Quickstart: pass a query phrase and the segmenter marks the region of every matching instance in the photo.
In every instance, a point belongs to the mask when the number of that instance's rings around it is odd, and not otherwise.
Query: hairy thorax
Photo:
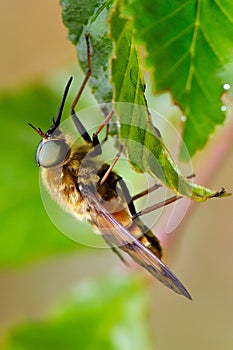
[[[59,166],[48,168],[42,168],[42,179],[45,186],[53,199],[66,210],[81,220],[85,217],[87,220],[91,221],[89,213],[91,209],[87,201],[82,195],[82,187],[87,186],[92,188],[93,194],[103,201],[105,207],[112,212],[122,209],[122,205],[125,204],[121,194],[117,188],[117,183],[120,178],[116,173],[111,172],[107,180],[103,185],[99,185],[100,180],[108,169],[108,165],[104,163],[97,157],[93,157],[92,150],[89,145],[85,145],[82,147],[72,147],[69,156],[65,162]]]
[[[42,168],[42,179],[45,186],[48,191],[53,199],[67,211],[71,213],[75,216],[80,220],[82,220],[85,213],[86,217],[88,214],[88,204],[81,194],[79,188],[79,182],[84,180],[81,178],[83,177],[82,173],[87,171],[84,164],[85,160],[90,148],[87,144],[85,146],[77,148],[75,146],[71,147],[70,154],[66,161],[62,164],[55,167],[47,168]],[[94,179],[92,174],[90,181],[95,181],[98,179]],[[89,172],[93,172],[93,169]]]

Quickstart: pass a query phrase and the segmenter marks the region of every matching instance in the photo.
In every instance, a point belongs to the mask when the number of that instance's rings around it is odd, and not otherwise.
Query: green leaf
[[[210,190],[202,186],[193,183],[183,176],[177,167],[162,140],[159,132],[152,124],[144,94],[144,83],[141,71],[139,67],[137,47],[134,42],[134,33],[131,21],[123,16],[119,4],[113,9],[110,23],[111,25],[111,32],[114,42],[114,54],[112,62],[112,71],[114,91],[114,108],[120,121],[120,138],[126,147],[128,158],[134,167],[139,171],[148,172],[157,178],[166,186],[172,189],[177,195],[186,196],[198,201],[203,201],[210,197],[219,196],[225,196],[226,194]]]
[[[49,350],[54,349],[59,350],[70,349],[68,350],[86,349],[133,350],[150,349],[152,346],[148,332],[147,322],[145,310],[148,308],[148,298],[140,283],[132,278],[116,276],[111,280],[96,282],[89,282],[79,286],[75,289],[73,294],[68,296],[66,301],[60,304],[51,315],[44,320],[22,325],[11,330],[4,342],[3,350]]]
[[[79,61],[84,72],[87,72],[87,51],[85,38],[85,34],[91,33],[91,51],[92,73],[89,84],[98,103],[110,103],[112,100],[112,88],[110,83],[109,62],[110,56],[112,52],[112,43],[108,35],[108,31],[107,20],[112,1],[96,0],[87,1],[85,0],[61,0],[63,21],[69,32],[69,38],[76,47],[77,49]],[[108,108],[103,110],[106,115],[110,112],[111,108],[109,104]]]
[[[0,143],[2,168],[0,174],[0,190],[1,194],[0,211],[1,228],[0,239],[0,266],[13,266],[40,258],[48,255],[54,253],[74,250],[78,249],[78,245],[68,239],[58,231],[54,225],[50,220],[43,206],[40,194],[39,185],[39,170],[35,161],[35,154],[37,146],[40,140],[39,136],[27,125],[28,121],[46,131],[51,124],[52,118],[56,113],[60,102],[60,97],[44,86],[35,85],[19,91],[10,93],[6,93],[0,97],[1,121],[1,136]],[[65,114],[69,104],[67,103]]]
[[[191,156],[199,149],[203,148],[210,134],[212,134],[216,126],[224,122],[224,115],[221,109],[220,97],[223,92],[222,83],[220,76],[226,63],[232,60],[233,14],[232,0],[215,1],[209,0],[202,1],[198,0],[184,1],[157,1],[125,0],[127,10],[133,20],[136,38],[146,46],[148,66],[153,70],[154,85],[157,91],[169,90],[172,94],[176,103],[180,105],[187,119],[183,132],[184,142]],[[180,154],[184,158],[184,149]]]

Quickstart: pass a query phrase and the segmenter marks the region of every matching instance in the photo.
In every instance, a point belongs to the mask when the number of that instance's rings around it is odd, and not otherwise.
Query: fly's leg
[[[133,215],[133,219],[137,218],[136,217],[144,215],[149,213],[160,208],[170,204],[184,197],[180,196],[174,196],[151,206],[142,210],[137,213]],[[132,201],[134,201],[148,194],[161,187],[162,187],[162,184],[154,184],[154,185],[150,187],[146,190],[139,193],[132,197]],[[187,175],[187,179],[191,179],[191,178],[195,177],[195,174],[192,174],[188,176]]]
[[[149,213],[160,208],[170,204],[184,197],[181,196],[174,196],[155,204],[136,213],[132,215],[134,219],[138,217]],[[161,187],[163,186],[160,184],[154,184],[154,185],[150,187],[146,190],[139,193],[131,198],[132,200],[132,202],[148,194]],[[193,175],[192,175],[187,178],[189,178],[193,177]]]
[[[105,241],[109,246],[112,250],[120,259],[125,265],[128,265],[127,261],[124,258],[119,251],[120,250],[116,247],[108,240],[107,239],[104,235],[103,238]]]
[[[99,183],[100,186],[104,184],[111,172],[112,172],[113,168],[120,157],[120,156],[122,152],[122,145],[120,150],[115,157],[105,173],[101,179]]]
[[[92,73],[91,55],[90,50],[90,42],[89,37],[90,39],[90,35],[89,33],[85,35],[87,50],[87,56],[88,70],[81,86],[73,102],[70,110],[74,112],[74,109],[78,102],[87,83]]]
[[[114,111],[112,110],[103,121],[98,128],[95,133],[93,133],[92,137],[92,141],[94,146],[94,150],[92,153],[93,157],[95,155],[100,155],[102,152],[101,145],[107,140],[108,134],[109,122],[112,117],[114,113]],[[98,137],[98,135],[100,132],[106,125],[107,129],[106,135],[101,144]],[[102,185],[105,181],[104,179],[103,182],[99,185]]]
[[[161,184],[157,184],[157,183],[147,189],[133,196],[132,197],[132,201],[134,201],[152,192],[161,187],[163,186]]]
[[[71,106],[71,108],[70,112],[74,123],[78,131],[84,140],[88,143],[92,143],[91,137],[89,135],[87,131],[76,114],[75,112],[75,108],[78,102],[87,83],[92,73],[91,57],[90,50],[90,44],[89,37],[90,39],[90,34],[86,34],[85,38],[86,40],[87,50],[87,54],[88,70],[81,86]]]
[[[109,121],[115,112],[111,111],[107,117],[106,117],[97,130],[93,135],[92,140],[86,129],[80,120],[75,112],[75,108],[90,77],[92,73],[91,55],[90,48],[90,34],[86,34],[85,38],[86,40],[87,52],[87,56],[88,70],[81,86],[72,104],[70,112],[74,123],[78,131],[84,140],[88,143],[93,143],[94,149],[94,154],[92,155],[98,155],[102,153],[101,146],[98,137],[99,132],[103,129],[104,126],[107,126],[107,131],[106,136],[103,142],[107,140],[109,124],[108,125]]]
[[[160,208],[170,204],[184,197],[180,196],[174,196],[172,197],[171,197],[154,205],[151,206],[140,211],[133,216],[133,220],[134,219],[138,217],[149,213]]]
[[[167,199],[149,207],[137,212],[136,211],[134,204],[134,197],[138,197],[135,199],[137,199],[148,193],[153,191],[154,190],[159,187],[158,184],[155,185],[151,187],[147,190],[142,192],[132,198],[127,187],[125,183],[121,178],[119,181],[120,185],[124,196],[127,202],[130,213],[131,214],[133,219],[135,219],[138,217],[149,213],[160,208],[170,204],[184,197],[180,196],[174,196]],[[140,197],[137,196],[141,195],[140,196]]]
[[[118,181],[123,193],[123,194],[128,206],[128,208],[133,219],[135,219],[140,216],[147,214],[162,207],[166,206],[184,197],[180,196],[174,196],[142,210],[138,212],[136,210],[134,203],[135,200],[140,198],[157,189],[163,185],[159,184],[156,184],[132,197],[131,196],[127,187],[124,181],[120,176]],[[121,152],[121,150],[116,156],[99,183],[100,186],[106,181],[113,168],[120,156]],[[187,178],[191,178],[195,175],[191,175]]]
[[[96,145],[94,144],[98,144],[100,143],[98,137],[98,135],[102,129],[106,126],[107,129],[105,138],[104,139],[102,142],[102,144],[106,141],[108,137],[109,123],[109,122],[112,117],[114,113],[114,111],[112,110],[103,121],[98,128],[94,134],[93,132],[93,144]]]
[[[124,181],[121,176],[115,174],[117,177],[116,181],[118,182],[122,190],[122,192],[128,206],[130,213],[133,216],[131,217],[135,217],[138,215],[137,214],[132,198],[126,185]],[[120,150],[115,157],[112,163],[107,168],[104,174],[101,174],[101,179],[99,182],[99,186],[103,185],[108,178],[109,176],[112,172],[114,166],[120,157],[120,154],[121,156],[123,146],[121,146]]]
[[[102,139],[101,145],[102,145],[107,141],[109,133],[110,125],[108,122],[106,125],[106,134],[103,140]]]
[[[157,189],[162,187],[162,184],[157,183],[153,185],[147,189],[133,196],[132,195],[132,200],[134,201],[156,190],[157,190]],[[187,179],[191,179],[191,178],[195,177],[195,174],[190,174],[192,175],[187,176]]]

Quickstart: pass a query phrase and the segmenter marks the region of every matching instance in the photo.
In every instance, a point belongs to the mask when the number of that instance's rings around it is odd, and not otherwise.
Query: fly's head
[[[30,122],[29,125],[42,137],[42,141],[38,145],[36,153],[36,161],[38,165],[44,168],[50,168],[56,166],[58,166],[63,163],[68,157],[70,153],[70,148],[65,139],[59,127],[61,119],[63,109],[70,85],[72,81],[72,76],[68,82],[65,89],[61,104],[58,110],[56,118],[53,118],[53,124],[45,133],[39,128],[34,127]]]

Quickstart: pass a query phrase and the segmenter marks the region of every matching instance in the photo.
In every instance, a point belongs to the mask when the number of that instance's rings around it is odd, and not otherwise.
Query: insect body
[[[53,198],[65,209],[81,220],[85,218],[100,232],[108,245],[123,259],[119,253],[119,249],[129,254],[133,260],[146,269],[157,279],[176,292],[190,299],[190,295],[182,284],[161,260],[161,247],[158,240],[138,217],[130,194],[122,178],[111,169],[119,157],[120,152],[110,166],[98,160],[101,150],[101,145],[98,138],[98,134],[109,121],[114,112],[109,114],[91,138],[77,116],[74,110],[83,89],[91,73],[89,41],[87,36],[88,59],[89,71],[71,108],[71,114],[75,125],[84,140],[84,144],[80,146],[75,143],[70,136],[63,134],[59,127],[64,104],[72,79],[70,78],[65,90],[61,105],[51,127],[44,133],[41,129],[37,129],[30,124],[42,138],[37,150],[36,157],[37,163],[42,169],[43,182]]]

